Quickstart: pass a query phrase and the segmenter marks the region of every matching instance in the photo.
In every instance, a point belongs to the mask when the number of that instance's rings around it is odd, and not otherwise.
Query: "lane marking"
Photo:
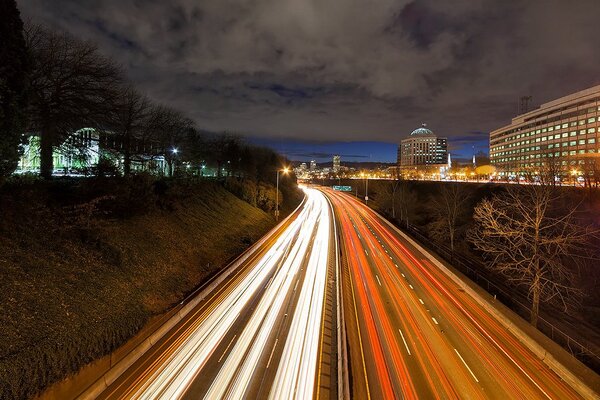
[[[364,250],[367,256],[369,256],[369,255],[366,249]]]
[[[414,290],[413,286],[410,284],[409,285],[410,289]]]
[[[419,300],[422,305],[424,305],[424,303],[422,299],[420,297]]]
[[[456,348],[454,350],[470,373],[476,382],[479,383],[479,381],[465,361],[461,355]]]
[[[404,277],[405,279],[405,275],[402,273],[401,274],[403,278]]]
[[[437,320],[433,317],[432,318],[433,322],[437,325],[439,325]]]
[[[396,268],[399,268],[397,264],[394,264]]]
[[[401,336],[407,351],[410,356],[411,354],[411,353],[408,346],[403,334],[401,330],[399,328],[398,330]]]
[[[270,363],[276,347],[277,346],[278,338],[276,338],[276,340],[270,355],[266,368],[268,369],[270,365]]]
[[[299,279],[298,279],[294,287],[293,291],[295,292],[297,288],[299,281]]]
[[[219,358],[218,362],[219,364],[229,349],[235,339],[237,335],[236,333],[228,345],[220,358]]]
[[[379,279],[378,275],[376,275],[377,280],[380,286],[381,286],[381,283]]]

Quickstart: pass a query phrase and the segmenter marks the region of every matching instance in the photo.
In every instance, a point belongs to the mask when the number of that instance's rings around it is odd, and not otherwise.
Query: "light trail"
[[[319,191],[306,188],[307,200],[298,215],[280,235],[262,257],[255,260],[254,265],[229,288],[227,292],[208,305],[206,309],[160,357],[152,362],[125,392],[118,396],[136,399],[176,399],[184,397],[197,379],[201,379],[206,366],[216,366],[218,371],[202,395],[207,399],[237,399],[245,397],[252,390],[262,390],[272,398],[303,399],[312,397],[314,393],[319,354],[319,340],[322,327],[332,216],[329,203]],[[261,389],[263,376],[275,367],[274,380]],[[241,315],[249,315],[243,324],[238,323]]]
[[[581,397],[530,351],[509,331],[465,292],[456,292],[456,284],[444,273],[429,262],[426,256],[410,245],[376,214],[350,196],[325,190],[333,205],[342,235],[342,250],[346,256],[349,281],[344,292],[355,295],[349,298],[346,315],[356,320],[346,322],[356,331],[347,333],[352,361],[350,365],[354,380],[353,397],[394,398],[524,398],[549,398],[572,399]],[[351,339],[362,334],[362,341]],[[399,342],[403,348],[400,354]]]

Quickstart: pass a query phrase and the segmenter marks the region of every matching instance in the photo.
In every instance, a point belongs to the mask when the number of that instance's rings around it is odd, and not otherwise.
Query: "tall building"
[[[590,161],[596,162],[595,154],[599,153],[600,107],[600,85],[542,104],[539,108],[514,117],[510,125],[495,130],[490,133],[490,161],[496,168],[499,175],[505,178],[514,178],[528,174],[536,174],[536,170],[552,165],[553,170],[557,166],[557,176],[576,173]]]
[[[401,168],[412,167],[432,167],[436,166],[445,167],[448,161],[447,144],[447,138],[437,136],[423,124],[422,127],[418,128],[411,133],[409,137],[402,139],[398,151],[398,164]]]
[[[311,160],[310,163],[310,171],[315,171],[317,169],[317,165],[316,160]]]
[[[333,164],[332,168],[334,173],[338,173],[340,169],[340,167],[341,157],[338,155],[334,155],[333,158]]]

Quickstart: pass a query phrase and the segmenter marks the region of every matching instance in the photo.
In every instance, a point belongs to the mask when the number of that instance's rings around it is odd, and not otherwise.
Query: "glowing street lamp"
[[[277,171],[276,188],[276,208],[275,213],[276,221],[278,221],[279,214],[278,203],[279,205],[278,197],[279,189],[278,191],[279,183],[279,173],[280,171],[287,175],[287,174],[289,171],[290,170],[286,167],[281,170],[278,169]]]

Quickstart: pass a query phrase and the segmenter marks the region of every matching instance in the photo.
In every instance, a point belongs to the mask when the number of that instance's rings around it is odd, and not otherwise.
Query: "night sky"
[[[154,99],[181,109],[197,121],[199,128],[217,132],[226,131],[247,136],[251,142],[269,145],[294,160],[327,159],[338,152],[344,161],[396,161],[396,143],[424,122],[437,134],[449,137],[451,152],[455,157],[470,157],[473,148],[487,151],[488,131],[507,124],[517,112],[519,96],[532,95],[534,105],[600,83],[600,2],[596,0],[542,0],[534,1],[462,0],[457,1],[311,0],[180,0],[164,1],[108,0],[17,0],[24,19],[63,29],[80,38],[96,41],[103,52],[122,64],[131,79]]]

